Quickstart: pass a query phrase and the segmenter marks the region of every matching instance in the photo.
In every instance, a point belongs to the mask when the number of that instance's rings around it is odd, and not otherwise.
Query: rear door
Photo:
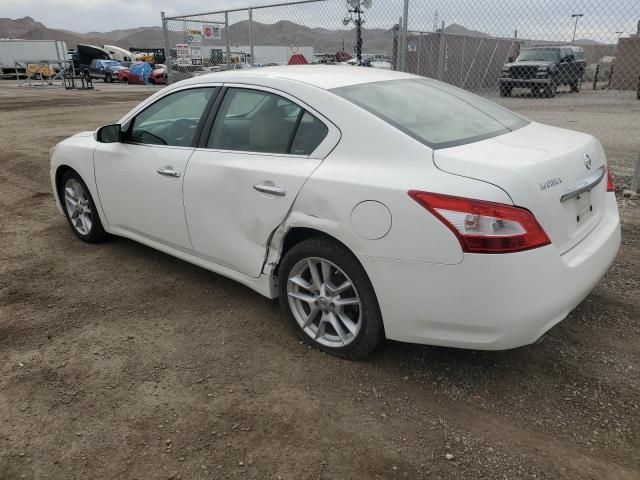
[[[100,78],[100,72],[99,70],[100,60],[96,59],[93,59],[89,67],[90,76],[93,78]]]
[[[223,93],[206,126],[199,146],[190,159],[184,182],[184,197],[186,217],[193,248],[199,256],[252,277],[258,277],[261,273],[270,236],[286,216],[305,181],[339,140],[339,131],[328,120],[282,92],[257,87],[229,86]]]

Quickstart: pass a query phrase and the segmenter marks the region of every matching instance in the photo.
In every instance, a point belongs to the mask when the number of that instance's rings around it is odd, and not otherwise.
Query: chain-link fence
[[[634,161],[640,151],[640,4],[637,0],[534,0],[450,0],[446,1],[420,0],[305,0],[172,17],[162,16],[170,82],[221,70],[304,63],[351,64],[355,66],[400,70],[434,78],[490,98],[533,119],[594,134],[603,141],[622,183],[630,185]]]

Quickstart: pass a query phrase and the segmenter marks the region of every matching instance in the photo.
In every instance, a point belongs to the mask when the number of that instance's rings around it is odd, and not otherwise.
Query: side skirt
[[[275,279],[262,273],[257,279],[240,273],[236,271],[201,258],[197,256],[166,245],[125,229],[114,227],[109,227],[104,229],[111,234],[129,239],[185,261],[238,282],[250,288],[264,296],[271,299],[276,298],[278,295]]]

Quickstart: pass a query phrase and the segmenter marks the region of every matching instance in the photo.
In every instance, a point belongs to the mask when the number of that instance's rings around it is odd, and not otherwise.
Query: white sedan
[[[601,144],[590,135],[538,124],[465,91],[426,78],[391,71],[334,66],[291,66],[223,72],[191,78],[158,91],[114,124],[67,138],[51,151],[51,179],[58,204],[76,236],[87,242],[100,242],[108,234],[126,237],[233,279],[272,299],[278,297],[287,317],[304,340],[329,353],[348,358],[362,358],[386,339],[476,349],[506,349],[532,343],[569,314],[596,285],[614,260],[620,244],[620,226],[614,191]]]

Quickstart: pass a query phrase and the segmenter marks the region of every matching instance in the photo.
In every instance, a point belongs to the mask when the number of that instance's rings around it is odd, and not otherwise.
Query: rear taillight
[[[615,192],[615,187],[612,176],[610,167],[607,166],[607,192]]]
[[[498,203],[418,191],[408,191],[409,196],[430,212],[441,221],[456,235],[464,252],[471,253],[512,253],[537,248],[551,243],[547,235],[532,213],[526,209]]]

